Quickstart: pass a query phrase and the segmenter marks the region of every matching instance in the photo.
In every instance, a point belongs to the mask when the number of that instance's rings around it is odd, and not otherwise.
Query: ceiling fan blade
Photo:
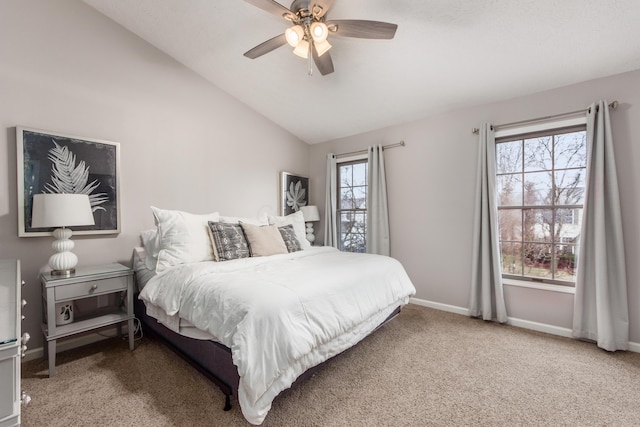
[[[320,7],[320,11],[315,15],[318,19],[326,15],[327,13],[331,8],[334,2],[334,0],[316,0],[312,2],[313,6],[310,10],[315,13],[315,11],[316,6]]]
[[[372,39],[392,39],[394,36],[398,25],[384,22],[363,20],[334,20],[326,22],[331,34],[338,36]]]
[[[334,72],[334,68],[331,56],[329,52],[325,52],[322,56],[318,56],[315,46],[313,46],[312,53],[313,58],[316,65],[318,69],[323,76]]]
[[[279,35],[260,44],[255,47],[244,53],[244,57],[245,56],[251,59],[255,59],[280,47],[287,43],[284,32],[283,34]]]
[[[282,18],[289,19],[285,16],[294,16],[292,12],[287,8],[273,0],[245,0],[246,2],[251,4],[267,12],[275,15]]]

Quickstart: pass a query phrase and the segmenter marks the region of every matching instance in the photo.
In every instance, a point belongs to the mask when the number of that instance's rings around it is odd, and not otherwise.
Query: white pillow
[[[220,222],[226,223],[237,224],[241,222],[243,223],[255,225],[269,225],[268,219],[267,219],[266,215],[256,218],[249,218],[230,216],[222,216],[221,214],[219,223]]]
[[[201,215],[174,210],[164,210],[151,206],[158,229],[158,236],[159,248],[156,269],[158,273],[176,265],[187,263],[213,260],[213,251],[208,232],[208,221],[219,221],[219,212]]]
[[[148,269],[155,271],[157,262],[157,258],[159,250],[159,242],[157,229],[148,229],[140,232],[140,237],[145,250],[146,255],[145,259],[145,263]]]
[[[268,218],[269,224],[275,225],[279,227],[288,225],[292,224],[298,241],[302,249],[307,249],[311,247],[310,242],[306,238],[306,229],[303,215],[301,211],[296,212],[286,216],[269,216]]]

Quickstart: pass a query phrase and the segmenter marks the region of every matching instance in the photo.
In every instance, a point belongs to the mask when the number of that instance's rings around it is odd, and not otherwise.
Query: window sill
[[[511,279],[503,278],[503,285],[511,286],[528,288],[562,293],[575,294],[575,287],[571,287],[567,286],[551,284],[540,283]]]

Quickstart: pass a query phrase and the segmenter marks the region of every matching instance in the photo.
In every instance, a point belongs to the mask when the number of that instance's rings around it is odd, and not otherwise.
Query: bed
[[[225,409],[230,408],[230,395],[236,395],[244,416],[251,424],[262,424],[277,394],[309,375],[315,367],[356,344],[395,315],[416,291],[402,266],[393,258],[375,255],[345,253],[329,247],[314,247],[304,244],[292,251],[262,252],[251,233],[280,232],[286,242],[285,231],[291,234],[294,245],[304,238],[295,232],[305,233],[303,218],[274,217],[237,229],[248,220],[210,216],[189,217],[195,235],[204,222],[210,226],[207,236],[212,259],[194,261],[188,256],[180,255],[178,264],[174,255],[194,245],[192,241],[168,257],[164,249],[175,247],[176,242],[162,241],[171,231],[160,213],[154,210],[157,226],[155,250],[142,233],[143,247],[134,249],[134,266],[140,291],[136,304],[136,313],[147,329],[160,336],[216,383],[226,395]],[[235,229],[233,236],[224,235],[227,243],[235,237],[247,240],[249,255],[222,260],[227,249],[216,245],[216,235],[210,232],[214,225],[226,230]],[[173,235],[182,240],[187,232],[183,229]],[[209,255],[203,245],[201,254]]]

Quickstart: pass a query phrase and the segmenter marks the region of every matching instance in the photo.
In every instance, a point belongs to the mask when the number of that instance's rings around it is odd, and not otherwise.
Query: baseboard
[[[117,326],[102,329],[98,332],[85,334],[62,339],[58,340],[56,346],[56,353],[87,345],[117,336]],[[30,349],[26,352],[22,362],[26,362],[32,360],[44,358],[44,347],[37,347],[39,348]],[[127,325],[122,324],[122,334],[127,333]]]
[[[430,301],[416,298],[411,298],[410,303],[435,309],[462,315],[467,316],[470,314],[467,308],[444,304]]]
[[[508,324],[513,326],[536,331],[569,338],[572,338],[572,330],[570,329],[547,324],[509,317],[507,323]],[[439,310],[453,313],[468,316],[469,312],[467,308],[440,303],[416,298],[411,298],[410,303]],[[640,343],[630,342],[628,344],[628,351],[640,353]]]

